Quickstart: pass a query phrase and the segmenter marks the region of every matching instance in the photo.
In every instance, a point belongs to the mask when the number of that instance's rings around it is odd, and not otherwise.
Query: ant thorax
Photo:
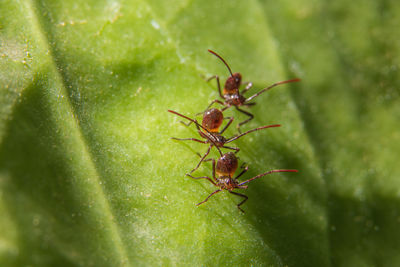
[[[246,98],[238,93],[236,94],[224,94],[223,96],[225,100],[225,104],[229,106],[240,106],[245,102]]]
[[[216,178],[217,184],[217,186],[221,188],[222,189],[230,191],[237,188],[242,189],[246,189],[249,187],[246,185],[239,185],[239,181],[234,178],[232,178],[228,176],[224,176]]]
[[[217,180],[217,184],[221,189],[230,190],[234,190],[232,189],[238,188],[238,182],[237,180],[232,178],[228,176],[221,176],[223,177],[219,177],[215,180]]]
[[[226,142],[226,138],[219,134],[220,133],[212,132],[201,132],[201,136],[207,140],[207,143],[210,143],[215,145],[219,147],[223,147]]]

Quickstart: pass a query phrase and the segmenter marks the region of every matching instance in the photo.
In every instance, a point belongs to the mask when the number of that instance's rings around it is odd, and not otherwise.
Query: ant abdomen
[[[232,177],[238,167],[238,162],[237,158],[233,152],[228,152],[218,159],[216,167],[216,172],[218,176],[225,176]]]
[[[206,110],[204,113],[202,122],[202,126],[211,132],[218,132],[221,125],[223,121],[224,117],[222,111],[218,110],[220,109],[211,108],[213,109]]]

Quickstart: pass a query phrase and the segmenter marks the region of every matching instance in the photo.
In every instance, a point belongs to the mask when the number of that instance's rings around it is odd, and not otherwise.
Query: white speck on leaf
[[[142,88],[143,87],[138,87],[138,89],[137,89],[135,94],[133,95],[136,96],[141,92]]]
[[[160,25],[154,20],[151,20],[151,24],[155,29],[159,30],[160,29]]]

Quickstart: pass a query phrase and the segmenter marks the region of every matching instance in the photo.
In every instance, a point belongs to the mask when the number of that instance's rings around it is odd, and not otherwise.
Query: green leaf
[[[399,118],[399,41],[397,37],[399,3],[392,1],[291,1],[133,1],[7,1],[0,2],[0,215],[0,256],[0,266],[50,266],[71,265],[94,266],[250,266],[399,266],[400,185],[397,161],[400,155],[400,134],[396,123]],[[207,83],[204,78],[217,74],[224,80],[228,75],[226,67],[206,49],[212,49],[223,56],[234,72],[241,72],[245,80],[255,83],[249,95],[277,81],[297,77],[303,82],[280,86],[256,98],[257,105],[250,108],[256,118],[244,126],[248,130],[262,125],[280,123],[282,127],[255,132],[234,142],[240,149],[240,164],[245,161],[250,167],[243,180],[273,169],[298,169],[300,173],[282,173],[266,176],[251,183],[245,193],[250,199],[243,205],[244,215],[235,206],[241,199],[226,192],[215,195],[202,205],[195,206],[216,189],[205,180],[194,181],[184,176],[199,162],[196,152],[205,153],[206,146],[198,143],[171,141],[170,137],[197,137],[195,127],[183,127],[179,117],[167,112],[169,108],[191,117],[201,111],[218,95],[214,80]],[[234,125],[247,117],[231,108],[224,113],[235,117]],[[195,175],[211,175],[211,163],[205,163]],[[236,127],[229,127],[226,136],[236,135]]]

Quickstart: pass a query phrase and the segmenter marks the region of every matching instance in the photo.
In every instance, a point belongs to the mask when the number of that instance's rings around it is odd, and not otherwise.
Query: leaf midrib
[[[61,123],[65,120],[69,120],[71,122],[67,125],[72,125],[76,128],[70,132],[70,135],[75,135],[75,139],[79,141],[77,150],[82,151],[84,155],[84,158],[89,159],[86,163],[92,175],[87,178],[92,180],[90,184],[94,187],[96,198],[102,209],[102,214],[105,214],[101,221],[111,230],[109,236],[110,239],[115,246],[116,253],[112,253],[119,256],[116,261],[122,265],[129,264],[129,259],[127,255],[125,247],[122,240],[119,228],[115,220],[114,215],[105,195],[105,192],[101,185],[101,179],[92,155],[88,147],[88,143],[82,131],[78,118],[71,102],[71,100],[67,90],[68,85],[65,74],[55,59],[56,52],[49,43],[50,37],[46,33],[50,32],[45,30],[45,17],[39,14],[39,10],[40,10],[38,1],[30,0],[32,1],[27,2],[28,6],[27,10],[29,13],[32,23],[32,28],[40,44],[50,52],[45,56],[50,58],[50,66],[56,75],[56,83],[60,84],[60,89],[66,97],[63,103],[73,116],[65,116]],[[45,94],[48,97],[47,102],[51,103],[52,94]],[[105,231],[105,235],[107,236],[108,231]]]

